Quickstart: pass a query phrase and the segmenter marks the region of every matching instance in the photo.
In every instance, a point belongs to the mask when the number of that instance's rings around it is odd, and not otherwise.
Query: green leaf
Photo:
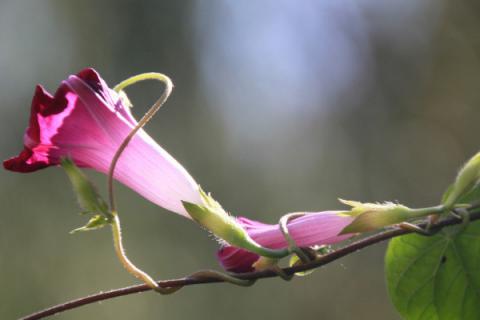
[[[480,223],[470,223],[467,228],[459,225],[443,229],[437,236],[427,237],[414,234],[400,237],[391,240],[386,254],[386,274],[388,290],[393,303],[401,315],[406,319],[419,319],[439,320],[460,319],[464,320],[475,319],[480,319],[480,309],[478,305],[480,298]]]
[[[75,164],[71,159],[65,158],[61,160],[61,164],[68,176],[71,182],[79,203],[82,209],[83,209],[82,214],[91,213],[97,214],[102,213],[106,218],[111,218],[111,214],[109,211],[107,204],[98,193],[95,187]]]
[[[111,219],[108,218],[102,215],[94,215],[88,222],[85,226],[75,229],[70,232],[72,234],[77,232],[81,232],[94,230],[102,228],[107,225],[111,224]]]

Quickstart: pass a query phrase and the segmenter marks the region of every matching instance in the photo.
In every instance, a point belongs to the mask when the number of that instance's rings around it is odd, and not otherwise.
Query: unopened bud
[[[348,215],[355,216],[354,220],[342,230],[340,234],[359,233],[371,231],[386,226],[403,222],[413,217],[418,217],[420,214],[417,209],[411,209],[403,205],[390,202],[382,203],[364,203],[353,201],[338,199],[343,203],[352,207],[350,211],[344,213]]]
[[[480,178],[480,151],[468,161],[461,169],[458,174],[454,183],[445,198],[443,204],[448,208],[452,208],[462,196],[469,192],[478,182]]]

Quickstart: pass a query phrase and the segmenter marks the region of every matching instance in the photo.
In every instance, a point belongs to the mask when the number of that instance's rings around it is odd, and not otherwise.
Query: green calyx
[[[235,246],[242,247],[248,235],[244,229],[235,221],[235,218],[229,215],[220,208],[213,208],[199,205],[187,202],[183,202],[184,207],[193,219],[198,223],[210,231],[218,237]]]
[[[75,233],[79,231],[86,231],[95,230],[111,224],[113,217],[109,209],[107,204],[99,194],[93,184],[74,163],[71,159],[67,158],[61,159],[61,164],[67,174],[72,185],[83,214],[93,214],[93,217],[89,220],[85,226],[76,229],[70,232]]]
[[[341,202],[352,207],[353,208],[349,211],[343,213],[354,217],[356,218],[340,232],[340,234],[359,233],[372,231],[383,227],[400,223],[413,219],[428,216],[428,215],[441,213],[445,211],[445,206],[440,206],[417,209],[409,208],[403,205],[390,202],[382,203],[364,203],[353,201],[344,200],[340,199]]]
[[[210,231],[216,236],[233,246],[246,249],[247,250],[269,258],[281,258],[287,256],[289,253],[288,249],[284,249],[276,250],[263,247],[257,243],[251,238],[243,227],[237,222],[235,218],[227,213],[218,202],[214,200],[211,196],[200,189],[203,205],[200,205],[184,201],[182,201],[184,207],[191,217],[195,221]]]

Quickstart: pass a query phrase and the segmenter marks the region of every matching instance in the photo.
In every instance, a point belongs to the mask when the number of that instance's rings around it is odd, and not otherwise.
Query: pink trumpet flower
[[[299,247],[308,247],[316,245],[327,245],[336,243],[348,239],[355,234],[349,234],[339,235],[343,228],[352,222],[354,218],[336,211],[326,211],[324,212],[312,212],[290,221],[287,225],[290,235]],[[246,230],[250,237],[261,245],[268,248],[274,249],[287,248],[287,243],[279,228],[279,224],[274,225],[266,224],[238,216],[237,221]],[[246,250],[228,245],[224,245],[217,253],[217,256],[221,265],[225,270],[238,273],[254,271],[253,265],[261,256]]]
[[[71,157],[78,166],[93,169],[102,173],[107,173],[114,154],[123,140],[137,123],[116,92],[109,88],[105,82],[94,69],[87,68],[76,75],[72,75],[61,83],[54,96],[45,91],[43,87],[38,84],[33,98],[29,126],[24,135],[24,149],[18,156],[4,161],[4,167],[9,170],[20,172],[30,172],[50,166],[59,164],[62,157]],[[159,206],[187,217],[189,217],[183,206],[181,200],[197,204],[202,204],[198,185],[185,169],[169,154],[163,149],[144,131],[140,129],[122,154],[116,167],[114,178],[132,189]]]

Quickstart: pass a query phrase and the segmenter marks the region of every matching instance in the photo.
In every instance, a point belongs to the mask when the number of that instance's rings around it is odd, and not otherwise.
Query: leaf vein
[[[463,314],[465,310],[466,295],[467,289],[468,291],[469,284],[470,283],[466,282],[463,292],[461,301],[462,301],[461,309],[460,311],[461,319],[464,319]]]
[[[426,303],[424,308],[420,314],[418,318],[420,320],[421,320],[423,316],[428,309],[429,306],[433,304],[433,299],[431,300],[427,303]],[[435,306],[434,307],[436,310]]]
[[[409,263],[406,267],[400,274],[396,284],[395,284],[394,288],[395,292],[397,292],[401,281],[405,275],[414,265],[417,262],[422,258],[424,257],[424,254],[436,246],[443,243],[441,242],[443,241],[435,241],[430,245],[424,248],[421,252],[417,253],[417,256],[413,259]]]

